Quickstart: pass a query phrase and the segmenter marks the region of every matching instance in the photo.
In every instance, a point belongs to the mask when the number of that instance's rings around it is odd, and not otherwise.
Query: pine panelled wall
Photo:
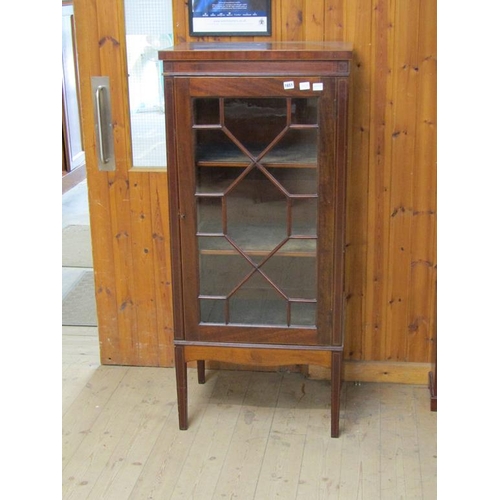
[[[350,109],[346,267],[346,380],[424,381],[423,376],[431,365],[435,326],[436,230],[436,0],[272,0],[272,39],[284,41],[342,40],[354,43]],[[95,167],[91,158],[87,164],[101,355],[102,363],[151,366],[173,366],[167,172],[130,169],[130,162],[118,161],[116,172],[93,174]],[[92,109],[89,75],[108,74],[123,103],[113,103],[115,130],[115,154],[130,157],[130,135],[127,106],[126,79],[121,69],[125,66],[123,7],[121,0],[75,0],[79,61],[81,74],[83,108]],[[175,42],[190,41],[187,1],[173,0]],[[83,118],[86,143],[95,146],[93,125],[85,112]],[[108,220],[106,224],[92,225],[92,220]],[[268,36],[253,39],[266,42]]]
[[[436,269],[436,43],[437,25],[436,0],[272,0],[273,39],[284,41],[340,40],[354,42],[350,109],[351,113],[346,264],[347,316],[345,353],[348,360],[430,363],[433,349]],[[176,42],[190,41],[186,3],[177,0],[174,13]],[[254,38],[265,42],[266,37]]]

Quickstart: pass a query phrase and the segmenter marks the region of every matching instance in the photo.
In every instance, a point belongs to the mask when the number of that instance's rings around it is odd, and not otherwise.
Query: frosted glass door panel
[[[129,101],[132,148],[132,167],[167,167],[165,136],[165,109],[163,88],[162,63],[158,59],[158,50],[173,46],[172,9],[171,0],[124,0],[127,54]]]

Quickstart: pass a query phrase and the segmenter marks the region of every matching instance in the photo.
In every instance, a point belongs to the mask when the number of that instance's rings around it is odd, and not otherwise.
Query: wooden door
[[[340,217],[335,220],[334,213],[343,212],[343,183],[338,176],[338,146],[332,138],[336,133],[334,103],[337,99],[337,81],[333,78],[322,78],[324,92],[285,89],[284,83],[288,77],[200,78],[174,78],[172,98],[176,111],[175,124],[177,152],[173,167],[178,186],[171,185],[171,193],[178,187],[178,201],[182,288],[183,331],[176,331],[176,338],[197,341],[322,345],[341,343],[341,326],[334,325],[333,296],[342,294],[342,282],[334,282],[334,269],[342,257],[334,264],[334,250],[338,240],[343,241],[343,224]]]
[[[100,349],[102,363],[147,366],[171,366],[173,362],[171,317],[172,313],[171,302],[167,175],[166,165],[137,168],[133,167],[128,76],[136,69],[127,67],[124,5],[122,0],[74,0],[81,91],[84,140],[86,154],[90,217]],[[99,169],[99,142],[95,125],[93,77],[108,77],[111,102],[112,143],[114,150],[115,168],[109,171]],[[155,57],[153,49],[148,58]]]

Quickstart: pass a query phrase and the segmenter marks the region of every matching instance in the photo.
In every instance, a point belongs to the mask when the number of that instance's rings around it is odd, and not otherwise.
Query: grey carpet
[[[93,268],[91,245],[90,226],[86,225],[70,225],[63,229],[62,236],[62,267],[74,267]]]
[[[94,284],[93,271],[85,271],[82,276],[75,285],[68,293],[62,301],[62,326],[97,326],[97,319],[95,299],[95,289]]]

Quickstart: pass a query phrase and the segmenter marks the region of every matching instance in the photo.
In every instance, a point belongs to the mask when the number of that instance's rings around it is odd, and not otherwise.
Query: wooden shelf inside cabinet
[[[200,255],[215,255],[219,256],[230,255],[240,255],[240,253],[235,250],[228,250],[206,249],[200,250]],[[290,251],[279,254],[280,257],[296,257],[305,258],[303,257],[315,258],[316,255],[314,251],[308,252],[294,252]],[[270,251],[252,251],[250,250],[245,252],[246,255],[252,257],[265,257],[269,255]]]
[[[342,43],[268,43],[199,44],[178,46],[159,53],[164,65],[166,117],[174,314],[174,335],[179,424],[181,430],[188,429],[186,363],[197,360],[199,383],[205,382],[205,359],[257,366],[284,366],[292,364],[317,364],[331,369],[331,436],[340,435],[340,399],[344,328],[344,268],[348,94],[351,45]]]
[[[317,167],[317,153],[315,145],[307,143],[306,145],[294,144],[287,147],[276,147],[258,161],[262,166],[273,168],[304,168],[313,169]],[[252,160],[234,145],[230,147],[215,144],[203,144],[198,146],[196,153],[196,165],[200,167],[246,167]],[[265,150],[266,145],[248,145],[249,152],[253,153],[256,158],[260,152]]]

